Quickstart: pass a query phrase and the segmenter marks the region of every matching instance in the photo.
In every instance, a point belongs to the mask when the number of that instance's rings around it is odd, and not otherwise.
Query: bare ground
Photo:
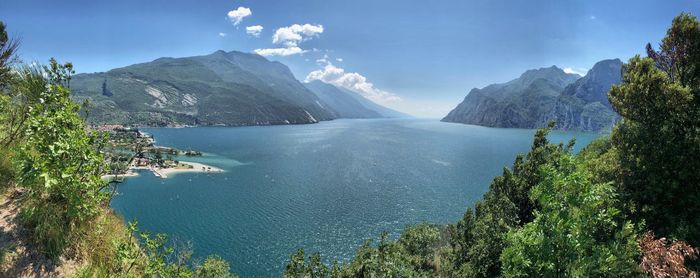
[[[27,231],[20,226],[17,219],[19,211],[17,204],[19,200],[22,196],[22,192],[16,189],[10,189],[5,193],[0,196],[0,277],[72,277],[79,265],[74,261],[63,258],[56,264],[34,248],[27,238]]]

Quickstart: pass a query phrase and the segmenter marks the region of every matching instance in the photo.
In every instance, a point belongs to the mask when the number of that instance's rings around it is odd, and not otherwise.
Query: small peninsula
[[[122,182],[125,177],[138,176],[138,170],[150,170],[156,177],[164,178],[177,173],[190,172],[213,173],[224,172],[223,169],[202,163],[187,161],[182,161],[178,157],[182,156],[191,157],[202,156],[201,152],[194,150],[179,150],[175,148],[163,146],[156,146],[153,136],[136,128],[119,125],[102,125],[91,127],[95,131],[108,134],[108,138],[106,150],[106,159],[110,166],[110,172],[102,177],[115,182]]]

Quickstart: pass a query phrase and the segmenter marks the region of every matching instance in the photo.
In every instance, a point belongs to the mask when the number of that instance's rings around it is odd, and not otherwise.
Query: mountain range
[[[79,74],[72,77],[71,86],[73,98],[78,101],[90,100],[88,121],[95,124],[108,123],[154,126],[189,125],[215,125],[234,126],[312,123],[339,118],[369,118],[394,117],[388,109],[380,106],[352,91],[319,82],[313,82],[305,85],[298,81],[285,64],[270,61],[259,55],[234,51],[228,52],[220,50],[208,55],[178,58],[160,58],[150,62],[137,64],[98,73]]]
[[[489,85],[481,89],[472,89],[462,102],[441,121],[505,128],[537,128],[545,126],[550,119],[556,121],[558,129],[589,131],[608,129],[620,118],[612,108],[607,98],[607,93],[611,86],[621,82],[621,70],[622,62],[618,59],[599,61],[584,77],[574,74],[567,73],[555,66],[525,71],[520,77],[505,83]]]

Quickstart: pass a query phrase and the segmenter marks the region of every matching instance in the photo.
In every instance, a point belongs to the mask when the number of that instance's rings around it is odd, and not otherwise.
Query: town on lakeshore
[[[185,172],[223,172],[223,169],[200,163],[180,160],[179,157],[191,157],[202,156],[201,152],[194,150],[180,150],[172,147],[162,146],[156,146],[154,136],[140,130],[136,127],[126,127],[122,125],[114,124],[106,124],[91,127],[94,131],[109,134],[105,158],[111,167],[109,173],[102,178],[115,182],[122,182],[125,177],[134,176],[138,175],[138,170],[149,170],[156,176],[162,178],[167,178],[169,174]]]

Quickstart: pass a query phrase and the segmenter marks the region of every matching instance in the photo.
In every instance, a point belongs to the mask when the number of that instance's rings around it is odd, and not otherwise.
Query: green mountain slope
[[[93,123],[117,123],[155,126],[185,124],[192,125],[225,125],[230,126],[313,123],[334,118],[333,114],[324,108],[319,98],[297,81],[286,66],[278,62],[271,62],[259,55],[236,52],[218,51],[209,55],[180,58],[161,58],[147,63],[137,64],[100,73],[74,75],[71,85],[76,101],[89,99],[91,103],[88,120]]]

